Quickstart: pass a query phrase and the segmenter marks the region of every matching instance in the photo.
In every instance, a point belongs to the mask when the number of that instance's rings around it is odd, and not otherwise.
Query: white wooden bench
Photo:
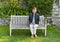
[[[12,30],[15,29],[29,29],[29,23],[28,16],[21,16],[11,15],[10,26],[10,35],[11,37]],[[40,16],[39,27],[36,29],[43,29],[45,34],[46,37],[46,32],[47,24],[46,26],[44,16]]]

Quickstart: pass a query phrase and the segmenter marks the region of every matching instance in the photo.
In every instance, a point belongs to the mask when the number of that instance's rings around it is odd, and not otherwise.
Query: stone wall
[[[53,8],[52,15],[53,18],[52,19],[54,25],[60,25],[59,21],[60,23],[60,19],[57,18],[60,17],[59,10],[59,0],[54,0]]]
[[[5,18],[0,18],[0,26],[7,25],[9,25],[9,20]]]

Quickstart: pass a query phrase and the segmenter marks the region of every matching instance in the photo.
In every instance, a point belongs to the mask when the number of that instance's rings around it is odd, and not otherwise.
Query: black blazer
[[[35,24],[39,24],[39,14],[37,12],[35,15]],[[31,24],[33,20],[33,13],[30,13],[29,18],[29,24]]]

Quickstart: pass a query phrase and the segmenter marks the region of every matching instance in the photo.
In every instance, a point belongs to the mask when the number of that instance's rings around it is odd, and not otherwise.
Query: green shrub
[[[29,15],[30,11],[31,13],[31,8],[35,6],[36,8],[37,6],[38,12],[39,14],[40,12],[40,15],[50,16],[52,13],[51,13],[53,5],[53,1],[55,0],[26,0],[28,1],[20,0],[8,0],[10,1],[6,0],[4,0],[0,2],[0,6],[3,6],[1,7],[0,8],[0,17],[10,17],[10,15]],[[26,7],[21,6],[24,4],[26,4]]]
[[[38,13],[42,14],[41,15],[49,16],[53,13],[51,13],[53,6],[53,1],[55,0],[28,0],[27,4],[28,3],[29,10],[30,9],[33,7],[37,7],[38,11]]]

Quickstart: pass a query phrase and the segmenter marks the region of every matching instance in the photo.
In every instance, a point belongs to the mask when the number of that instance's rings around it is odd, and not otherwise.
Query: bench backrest
[[[16,25],[25,26],[29,26],[29,22],[28,17],[30,16],[19,16],[11,15],[11,19],[12,25]],[[43,23],[44,19],[44,16],[40,16],[40,20],[39,24],[42,25],[44,25],[44,21]]]

